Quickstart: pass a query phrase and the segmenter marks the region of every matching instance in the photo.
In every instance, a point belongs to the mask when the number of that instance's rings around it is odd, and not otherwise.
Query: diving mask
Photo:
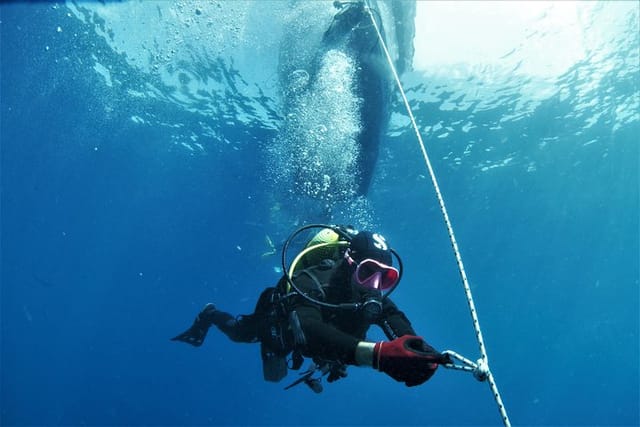
[[[349,265],[356,266],[352,276],[354,282],[364,288],[379,291],[385,291],[394,287],[399,279],[399,271],[395,268],[371,258],[364,259],[357,263],[349,254],[350,251],[345,251],[345,258]]]

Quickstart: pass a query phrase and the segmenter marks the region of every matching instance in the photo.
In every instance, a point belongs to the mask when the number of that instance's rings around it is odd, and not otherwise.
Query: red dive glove
[[[431,378],[435,372],[439,363],[447,363],[447,356],[443,355],[435,350],[425,342],[422,338],[416,336],[406,335],[392,341],[380,342],[376,343],[374,348],[373,363],[373,367],[385,373],[400,382],[404,382],[409,387],[422,384]]]

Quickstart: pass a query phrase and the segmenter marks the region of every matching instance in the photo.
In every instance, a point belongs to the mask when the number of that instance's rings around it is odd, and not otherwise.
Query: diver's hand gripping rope
[[[444,366],[449,368],[473,371],[474,377],[482,381],[488,380],[501,414],[505,426],[511,425],[496,384],[488,365],[488,359],[484,342],[470,288],[451,222],[432,166],[414,116],[389,52],[372,11],[368,3],[366,8],[395,80],[421,149],[425,163],[430,175],[437,197],[452,246],[463,284],[480,350],[481,357],[476,364],[450,351],[445,352],[466,364],[464,367],[453,364]]]

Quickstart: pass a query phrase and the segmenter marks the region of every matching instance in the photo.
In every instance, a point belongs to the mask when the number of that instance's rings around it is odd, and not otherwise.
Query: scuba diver
[[[357,232],[348,226],[306,225],[294,232],[285,243],[282,253],[283,275],[275,287],[268,287],[260,295],[253,314],[235,317],[218,309],[211,303],[205,305],[189,329],[172,339],[196,346],[202,346],[209,329],[213,324],[235,342],[260,343],[264,377],[266,381],[278,382],[287,375],[288,369],[299,370],[305,357],[313,360],[309,369],[301,374],[300,378],[287,388],[304,382],[315,392],[322,391],[321,378],[326,375],[329,382],[345,377],[347,365],[370,366],[411,387],[425,383],[435,372],[439,364],[451,364],[449,356],[438,352],[417,335],[410,322],[388,296],[398,285],[402,276],[402,263],[396,251],[388,246],[383,236],[367,231]],[[288,249],[293,240],[305,230],[320,228],[288,266],[286,258]],[[373,342],[366,341],[366,334],[371,325],[379,325],[389,341]],[[398,261],[398,268],[393,266],[393,256]]]

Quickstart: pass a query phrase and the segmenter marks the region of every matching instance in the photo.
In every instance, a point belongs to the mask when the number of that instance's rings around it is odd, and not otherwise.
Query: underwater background
[[[487,383],[478,383],[470,374],[442,369],[422,387],[408,388],[371,369],[351,367],[347,378],[327,385],[320,395],[303,386],[282,390],[298,376],[293,372],[280,384],[263,382],[258,345],[234,344],[213,329],[200,349],[168,341],[186,328],[207,301],[233,313],[250,313],[261,290],[281,275],[279,251],[288,234],[304,223],[326,221],[379,230],[402,257],[406,274],[393,297],[420,334],[437,349],[452,349],[474,360],[480,357],[459,275],[437,201],[404,107],[397,95],[368,196],[352,200],[296,199],[291,177],[291,147],[281,135],[283,97],[278,88],[278,63],[293,14],[314,7],[303,27],[321,28],[334,12],[332,2],[246,1],[7,3],[0,4],[1,56],[2,240],[0,425],[501,425],[501,420]],[[640,425],[639,345],[639,2],[417,2],[413,64],[401,77],[443,192],[470,281],[493,372],[513,425]],[[316,113],[338,126],[350,116],[341,100],[323,100]],[[327,154],[335,157],[335,145],[327,144]],[[316,125],[308,133],[327,131]]]

